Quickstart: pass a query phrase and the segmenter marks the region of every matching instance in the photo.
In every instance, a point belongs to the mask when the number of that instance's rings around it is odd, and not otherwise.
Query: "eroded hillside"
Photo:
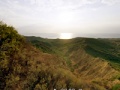
[[[75,74],[75,75],[83,80],[82,82],[92,84],[94,83],[96,86],[96,84],[104,88],[111,89],[117,84],[120,84],[119,77],[119,57],[119,49],[115,49],[120,47],[116,46],[113,41],[106,39],[102,39],[84,38],[75,38],[73,39],[68,40],[52,39],[46,39],[44,40],[38,39],[38,43],[45,42],[49,43],[52,46],[48,47],[53,51],[60,57],[64,59],[64,61],[66,61],[67,66],[70,68],[71,72]],[[29,38],[29,37],[26,38],[31,41]],[[35,40],[34,38],[33,41]],[[37,46],[40,47],[42,46]]]
[[[0,90],[49,90],[58,89],[56,90],[64,89],[68,89],[66,90],[72,89],[79,90],[77,89],[90,90],[116,90],[117,87],[118,89],[120,85],[119,62],[119,50],[116,50],[119,48],[119,44],[117,44],[117,41],[109,43],[108,46],[104,47],[104,50],[100,43],[104,44],[103,43],[103,41],[100,41],[96,39],[77,38],[68,40],[52,39],[45,39],[37,37],[27,37],[27,40],[22,36],[18,34],[18,32],[11,26],[9,26],[3,23],[0,23]],[[108,54],[108,50],[112,58],[111,59],[104,57],[104,53]],[[94,52],[99,52],[102,54],[97,54]],[[113,57],[117,57],[117,59],[114,59]],[[93,48],[91,49],[87,48],[89,47]],[[115,52],[110,52],[111,50]],[[92,41],[93,39],[94,43]],[[110,44],[110,49],[109,47]]]
[[[0,25],[0,67],[0,90],[52,90],[55,88],[61,89],[62,88],[75,88],[77,89],[81,87],[81,84],[79,80],[69,69],[66,65],[66,62],[60,58],[58,56],[46,53],[44,53],[31,45],[30,43],[26,42],[26,41],[23,36],[19,35],[16,30],[12,27],[2,23]]]

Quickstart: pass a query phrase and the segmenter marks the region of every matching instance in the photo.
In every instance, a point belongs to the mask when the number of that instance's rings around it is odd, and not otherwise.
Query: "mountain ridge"
[[[98,55],[99,56],[95,56],[91,54],[90,54],[86,51],[86,47],[91,46],[94,48],[93,46],[96,44],[99,46],[97,46],[98,50],[101,49],[101,51],[107,50],[107,49],[109,50],[110,48],[115,49],[116,47],[116,46],[111,44],[113,43],[107,40],[106,42],[106,39],[102,39],[86,38],[73,38],[75,39],[66,40],[54,39],[52,42],[53,45],[58,45],[54,43],[58,43],[59,44],[55,49],[59,48],[58,49],[58,51],[63,53],[62,54],[58,53],[59,54],[61,55],[59,56],[65,57],[65,59],[68,65],[68,67],[72,67],[71,70],[73,72],[78,74],[79,72],[79,76],[86,77],[83,79],[87,79],[87,78],[97,82],[96,79],[98,80],[100,84],[100,79],[97,79],[98,77],[100,78],[101,76],[101,80],[113,78],[113,76],[115,76],[119,75],[119,69],[115,68],[119,66],[119,60],[117,63],[118,65],[116,66],[113,65],[116,63],[111,62],[111,59],[109,62],[109,58],[104,58]],[[95,44],[92,42],[96,41]],[[113,54],[111,53],[110,53],[111,55]],[[66,60],[67,58],[68,60],[68,61]],[[108,81],[112,82],[109,80],[108,80]],[[104,47],[105,49],[102,48]],[[117,76],[116,78],[118,78]]]
[[[117,90],[113,88],[119,88],[120,86],[120,81],[119,60],[119,50],[120,44],[118,38],[117,40],[105,39],[81,38],[76,38],[67,40],[55,39],[48,39],[32,37],[25,37],[21,35],[16,31],[14,27],[1,23],[0,26],[0,36],[1,34],[0,41],[0,89],[3,90],[39,90],[68,89],[68,90],[72,88],[78,90],[78,89],[91,90]],[[114,59],[113,62],[110,59],[109,61],[109,57],[105,58],[103,53],[109,53],[110,56],[114,57],[118,57],[117,62]],[[95,53],[96,52],[101,52],[101,54],[100,55]],[[90,49],[89,51],[89,47],[93,48],[92,50]],[[98,51],[93,51],[96,50]]]

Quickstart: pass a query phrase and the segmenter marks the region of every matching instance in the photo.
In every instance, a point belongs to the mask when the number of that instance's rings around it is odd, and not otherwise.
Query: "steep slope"
[[[84,38],[73,38],[75,39],[67,40],[62,40],[58,39],[52,40],[45,40],[45,42],[49,43],[54,46],[50,47],[51,48],[53,49],[58,56],[62,58],[66,61],[67,65],[75,75],[85,81],[83,81],[83,82],[89,83],[89,87],[91,83],[94,87],[96,84],[100,86],[108,89],[112,89],[113,86],[117,84],[120,84],[119,77],[120,75],[118,69],[119,71],[119,53],[118,55],[119,50],[115,49],[119,47],[112,43],[113,41],[106,39],[102,39]],[[83,87],[85,85],[84,83]]]
[[[81,88],[81,84],[79,79],[66,67],[66,64],[63,59],[59,58],[57,55],[47,54],[49,53],[44,53],[41,51],[32,46],[30,43],[26,42],[26,41],[23,36],[19,35],[16,30],[12,27],[2,23],[0,23],[0,90],[52,90],[55,88],[59,89],[64,88],[68,88],[66,89],[73,88],[77,88],[75,89]]]
[[[112,41],[105,39],[107,40],[97,39],[87,39],[86,42],[87,44],[85,48],[86,52],[95,57],[100,57],[104,59],[109,61],[111,64],[112,66],[113,64],[113,67],[119,70],[120,66],[119,64],[120,62],[120,57],[119,52],[120,54],[120,48],[119,50],[120,47],[113,43],[112,42]],[[119,65],[114,65],[117,64]]]
[[[0,23],[0,90],[49,90],[58,89],[56,90],[64,89],[68,89],[66,90],[72,89],[72,88],[76,90],[80,89],[87,90],[116,90],[120,88],[119,58],[119,52],[120,44],[118,38],[117,40],[109,39],[101,39],[81,38],[77,38],[68,40],[54,39],[45,39],[37,37],[27,37],[27,42],[26,40],[23,36],[19,35],[16,30],[12,27],[2,23]],[[106,54],[110,56],[106,58]]]

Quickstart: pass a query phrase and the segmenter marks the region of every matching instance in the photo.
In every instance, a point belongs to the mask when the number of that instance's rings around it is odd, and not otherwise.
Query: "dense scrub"
[[[119,71],[118,73],[119,67],[119,48],[118,40],[114,42],[114,40],[108,39],[102,39],[84,38],[76,38],[68,40],[54,39],[38,39],[38,37],[36,37],[37,43],[43,42],[49,43],[48,45],[52,45],[48,47],[50,48],[60,57],[64,59],[67,65],[71,72],[75,74],[78,77],[83,80],[82,83],[85,83],[80,86],[86,87],[84,85],[89,82],[89,87],[90,89],[90,86],[96,87],[95,86],[99,87],[99,89],[102,88],[101,90],[107,89],[112,89],[112,86],[113,88],[115,84],[119,84],[120,82],[117,76],[119,76]],[[34,45],[35,36],[32,40],[31,37],[27,37],[27,39],[31,41]],[[39,48],[36,44],[35,46]],[[87,89],[88,89],[88,88],[86,85]],[[46,45],[48,44],[44,44]]]
[[[66,90],[72,89],[79,90],[77,89],[92,90],[104,90],[108,89],[109,90],[113,89],[114,90],[119,89],[120,81],[119,82],[120,77],[119,72],[112,67],[107,61],[114,61],[115,63],[114,65],[118,66],[119,64],[119,59],[115,59],[113,58],[115,57],[119,58],[119,50],[116,50],[120,47],[118,42],[119,40],[106,43],[106,41],[99,40],[95,39],[77,38],[69,40],[51,39],[45,39],[37,37],[27,37],[26,36],[27,40],[22,36],[18,34],[18,32],[11,26],[9,26],[1,22],[0,23],[0,90],[49,90],[58,89],[56,90],[64,89],[68,89]],[[107,58],[105,58],[106,54],[113,55],[113,57]],[[101,45],[105,45],[104,47]],[[96,52],[100,52],[100,54],[98,53]]]
[[[73,73],[68,70],[70,69],[66,67],[66,63],[61,59],[57,56],[45,53],[42,52],[38,50],[29,43],[25,41],[24,37],[18,34],[16,30],[11,26],[7,26],[6,24],[0,23],[0,90],[52,90],[55,88],[59,89],[64,88],[75,88],[77,89],[81,87],[81,85],[80,81]]]

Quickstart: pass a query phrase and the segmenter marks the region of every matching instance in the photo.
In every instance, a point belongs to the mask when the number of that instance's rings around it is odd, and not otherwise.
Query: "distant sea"
[[[78,37],[82,37],[95,38],[120,38],[120,34],[112,33],[99,33],[101,34],[97,33],[92,34],[84,33],[85,34],[81,33],[72,33],[72,38]],[[55,39],[60,38],[60,33],[20,33],[21,35],[28,36],[35,36],[44,38]]]

